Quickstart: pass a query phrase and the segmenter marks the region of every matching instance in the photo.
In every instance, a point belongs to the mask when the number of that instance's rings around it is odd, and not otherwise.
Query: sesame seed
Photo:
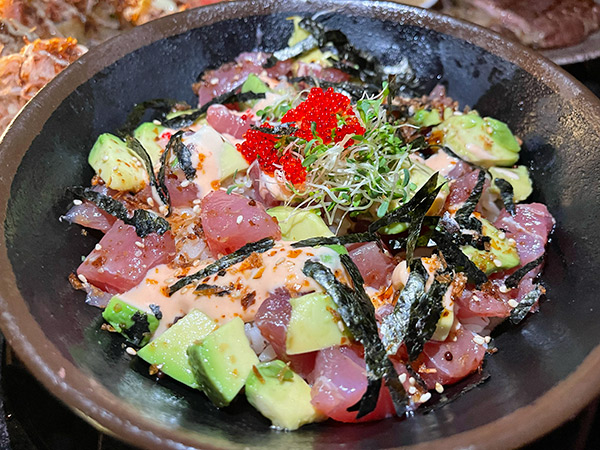
[[[159,212],[160,212],[165,215],[166,215],[168,211],[168,207],[165,205],[163,205],[159,207]]]
[[[513,238],[509,238],[508,241],[509,244],[514,246],[515,244],[516,246],[516,240]]]
[[[148,205],[152,207],[153,205],[154,207],[154,200],[150,197],[148,197],[146,201]]]
[[[485,343],[490,343],[491,341],[491,337],[489,336],[485,336],[484,339]]]
[[[432,394],[428,392],[424,394],[423,394],[420,399],[420,403],[425,403],[431,399]]]
[[[211,79],[210,82],[211,85],[215,85],[218,84],[219,80],[217,77],[215,77]]]
[[[410,377],[409,380],[409,384],[411,385],[415,385],[415,383],[416,381],[414,377]]]
[[[86,277],[82,274],[78,274],[78,278],[82,283],[87,284],[88,282]]]
[[[135,241],[135,245],[140,248],[144,248],[146,246],[140,241]]]
[[[488,134],[492,134],[493,130],[491,127],[487,127],[486,130]]]
[[[440,383],[436,382],[435,387],[436,392],[440,393],[440,394],[444,392],[444,388]]]
[[[191,264],[195,267],[196,267],[200,265],[200,260],[193,260],[195,261]]]
[[[498,238],[501,240],[504,240],[506,238],[506,234],[504,232],[500,231],[498,234]]]
[[[95,250],[99,251],[103,248],[102,247],[98,242],[95,246]]]
[[[167,285],[172,284],[177,280],[174,278],[169,278],[165,280],[165,282]]]
[[[197,205],[193,207],[192,210],[193,211],[197,214],[200,212],[200,205]]]
[[[243,220],[243,216],[241,215],[239,215],[236,220],[237,225],[238,224],[242,224],[241,223]]]
[[[493,262],[496,267],[501,267],[502,265],[502,261],[498,259],[494,259],[494,261]]]
[[[117,171],[118,170],[118,166],[114,166],[112,170],[113,171]]]
[[[413,386],[412,386],[408,389],[408,393],[412,395],[414,395],[417,391],[417,389]]]
[[[472,338],[473,342],[474,342],[479,345],[483,345],[485,342],[484,338],[482,336],[476,335]]]
[[[403,383],[406,381],[407,375],[405,373],[401,373],[403,374],[400,374],[399,379],[401,383]]]
[[[77,206],[78,206],[82,204],[82,201],[78,199],[74,199],[76,200],[73,200],[73,204]]]
[[[481,300],[478,296],[474,295],[472,296],[472,300],[476,302],[480,302]]]
[[[190,185],[190,181],[186,179],[187,180],[182,181],[180,185],[183,189],[184,188]]]
[[[134,254],[135,257],[138,258],[142,256],[142,251],[138,249],[138,250],[135,251]]]
[[[499,286],[498,290],[502,293],[507,293],[509,290],[509,288],[504,285],[500,285],[502,286]]]
[[[512,308],[514,308],[518,306],[518,302],[516,300],[512,299],[508,301],[508,305]]]
[[[105,271],[106,270],[102,267],[101,266],[98,270],[98,273],[104,273]]]
[[[126,353],[132,356],[135,356],[137,353],[135,349],[131,347],[127,347],[126,349]]]
[[[104,155],[102,158],[103,163],[104,162],[108,161],[109,158],[108,155]]]
[[[341,320],[337,322],[338,329],[343,333],[344,331],[344,325],[342,321]]]
[[[159,120],[155,119],[151,122],[155,125],[161,125],[161,122]]]
[[[201,199],[195,199],[194,201],[193,199],[193,204],[197,205],[201,203]]]

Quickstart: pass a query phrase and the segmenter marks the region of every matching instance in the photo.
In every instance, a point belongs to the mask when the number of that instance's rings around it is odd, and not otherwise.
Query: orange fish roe
[[[365,128],[361,126],[350,104],[350,98],[345,95],[336,92],[331,88],[324,90],[316,87],[311,89],[307,99],[295,108],[288,111],[281,120],[282,123],[296,122],[299,129],[295,135],[308,141],[313,139],[313,126],[317,136],[322,139],[325,144],[341,142],[347,135],[361,135],[365,133]],[[350,140],[345,144],[345,148],[352,145],[354,141]]]

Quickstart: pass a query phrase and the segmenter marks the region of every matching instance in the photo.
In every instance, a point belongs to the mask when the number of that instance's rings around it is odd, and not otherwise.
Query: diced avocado
[[[153,164],[156,165],[160,160],[163,149],[157,142],[159,136],[167,129],[160,125],[156,125],[151,122],[144,122],[134,130],[134,136],[143,146],[149,155]]]
[[[445,120],[433,130],[440,130],[443,134],[442,143],[463,159],[487,168],[493,166],[512,166],[519,158],[520,145],[506,124],[493,118],[482,118],[476,112],[460,115],[454,115]]]
[[[189,346],[202,340],[217,327],[216,322],[197,309],[193,309],[186,315],[169,328],[165,332],[138,351],[137,355],[150,364],[158,366],[161,372],[168,375],[178,381],[194,388],[199,387],[190,367],[186,351]]]
[[[431,110],[421,109],[417,110],[412,118],[412,120],[417,126],[422,127],[427,127],[437,125],[442,122],[442,118],[440,114],[439,110],[435,109]]]
[[[437,323],[435,331],[431,339],[437,341],[445,341],[449,334],[454,322],[454,302],[451,295],[453,287],[450,285],[447,291],[442,300],[443,306],[444,308]]]
[[[314,210],[304,210],[286,206],[278,206],[267,210],[268,214],[277,219],[282,233],[282,239],[288,241],[296,241],[316,237],[327,237],[335,235],[327,226],[321,217]]]
[[[326,418],[318,412],[311,403],[311,388],[300,376],[295,373],[280,359],[256,365],[251,372],[246,383],[245,390],[246,396],[250,404],[256,408],[262,415],[271,420],[273,427],[286,430],[294,430],[305,424],[322,420]]]
[[[500,193],[493,180],[497,178],[500,178],[505,180],[512,185],[514,201],[519,202],[523,201],[529,197],[533,190],[531,178],[530,180],[528,169],[524,166],[518,166],[514,168],[508,168],[492,167],[488,170],[492,176],[492,182],[490,186],[490,191],[494,193]]]
[[[241,93],[253,92],[257,94],[269,92],[270,90],[268,86],[256,75],[251,73],[246,80],[241,87]]]
[[[223,145],[219,161],[220,181],[223,181],[238,172],[244,171],[250,166],[243,156],[233,145],[228,142],[224,142]]]
[[[471,246],[462,246],[461,250],[474,264],[488,275],[495,272],[509,269],[519,265],[520,259],[514,242],[511,243],[501,231],[496,228],[486,219],[480,218],[482,225],[482,235],[490,238],[489,247],[489,251],[483,250],[479,250]]]
[[[99,177],[101,177],[109,188],[120,191],[138,191],[142,189],[148,181],[148,176],[143,164],[134,152],[128,148],[124,141],[113,135],[108,133],[104,133],[98,137],[88,156],[88,161]]]
[[[333,346],[343,345],[350,342],[350,335],[337,311],[337,307],[329,295],[321,293],[314,293],[290,299],[292,310],[287,330],[286,343],[286,353],[290,355],[305,353]]]
[[[435,172],[426,165],[416,160],[411,159],[411,165],[409,169],[409,182],[414,186],[410,193],[409,198],[411,198],[427,181]],[[428,210],[427,215],[437,215],[442,209],[449,192],[449,188],[446,183],[440,191],[430,209]],[[382,228],[379,232],[390,235],[404,232],[408,227],[408,223],[394,223]],[[402,205],[401,200],[395,200],[390,203],[389,211],[396,209]],[[443,175],[438,175],[438,186],[447,182]]]
[[[252,370],[253,366],[258,364],[258,359],[251,347],[244,331],[244,323],[239,317],[235,318],[211,333],[200,343],[193,344],[187,350],[190,365],[199,387],[217,407],[227,406],[235,397],[244,385],[248,376]]]
[[[123,301],[114,295],[108,304],[102,314],[103,318],[118,332],[122,334],[132,345],[138,346],[142,346],[146,344],[158,326],[159,322],[155,315],[143,311]]]
[[[330,51],[322,52],[318,47],[313,50],[302,53],[301,57],[296,58],[296,61],[308,63],[316,62],[325,67],[330,67],[331,64],[328,58],[333,56]],[[288,41],[288,46],[292,46],[309,37],[310,33],[299,26],[299,23],[302,19],[302,17],[296,16],[291,17],[294,23],[294,29],[292,34]]]

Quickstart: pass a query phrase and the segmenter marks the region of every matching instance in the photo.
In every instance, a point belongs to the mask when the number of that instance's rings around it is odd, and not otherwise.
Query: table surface
[[[0,358],[2,362],[0,373],[0,450],[134,450],[134,448],[96,430],[48,393],[27,371],[4,345],[4,340],[0,334]],[[592,401],[578,416],[534,443],[526,447],[527,450],[543,450],[555,448],[565,448],[577,450],[600,449],[600,398]],[[587,62],[566,66],[565,69],[582,82],[600,98],[600,59]]]

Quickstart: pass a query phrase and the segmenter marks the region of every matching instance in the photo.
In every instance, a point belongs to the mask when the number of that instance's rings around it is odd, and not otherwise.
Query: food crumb
[[[127,347],[125,351],[126,351],[126,353],[132,356],[134,356],[138,353],[137,352],[134,348],[130,347]]]

